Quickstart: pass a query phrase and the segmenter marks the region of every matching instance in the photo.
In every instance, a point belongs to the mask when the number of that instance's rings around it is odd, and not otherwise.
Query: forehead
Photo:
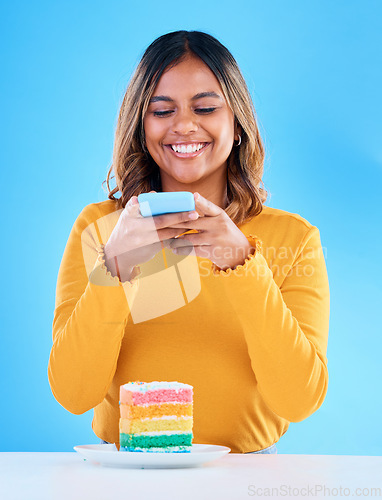
[[[176,94],[180,96],[188,96],[194,95],[200,92],[210,91],[214,91],[224,97],[220,84],[214,74],[206,64],[200,59],[189,55],[187,58],[170,69],[166,69],[162,75],[154,91],[153,95],[160,94],[171,96]]]

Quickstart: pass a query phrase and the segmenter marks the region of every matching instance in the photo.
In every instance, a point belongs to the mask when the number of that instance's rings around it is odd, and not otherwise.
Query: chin
[[[167,172],[167,175],[176,182],[188,184],[194,183],[200,181],[203,177],[204,172],[192,172],[191,169],[187,172],[186,169],[182,169],[182,172]]]
[[[191,185],[196,183],[200,181],[201,179],[200,177],[194,178],[196,177],[190,177],[186,178],[182,177],[173,177],[173,180],[178,183],[185,184],[189,184]]]

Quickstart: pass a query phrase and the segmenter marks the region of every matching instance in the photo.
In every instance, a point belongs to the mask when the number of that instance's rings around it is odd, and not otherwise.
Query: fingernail
[[[193,220],[194,220],[198,219],[199,215],[198,213],[194,211],[195,212],[190,212],[189,214],[189,218]]]
[[[200,194],[197,192],[194,193],[194,198],[196,201],[200,198]]]

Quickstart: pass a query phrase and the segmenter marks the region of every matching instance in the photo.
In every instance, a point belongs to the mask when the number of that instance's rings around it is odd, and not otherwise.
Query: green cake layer
[[[173,434],[167,435],[166,434],[160,435],[154,435],[130,434],[120,433],[120,447],[136,448],[164,447],[179,446],[191,446],[192,440],[192,433]]]

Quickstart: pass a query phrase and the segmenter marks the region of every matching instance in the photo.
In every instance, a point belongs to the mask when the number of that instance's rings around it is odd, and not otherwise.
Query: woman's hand
[[[193,247],[196,255],[200,257],[209,259],[221,269],[234,268],[239,265],[244,263],[246,257],[255,250],[241,231],[230,218],[223,209],[206,199],[198,193],[194,193],[195,205],[196,210],[205,215],[194,221],[183,222],[169,227],[176,229],[181,228],[185,230],[195,229],[200,232],[184,235],[170,241],[169,246],[176,254],[189,254]]]
[[[162,246],[169,246],[171,239],[178,235],[182,234],[183,230],[171,226],[191,220],[197,219],[199,215],[196,211],[184,212],[167,214],[150,217],[143,217],[140,212],[138,198],[134,195],[128,202],[122,212],[105,246],[105,262],[107,267],[113,275],[117,275],[114,257],[117,257],[118,267],[123,281],[128,280],[134,267],[152,259],[162,248]]]

